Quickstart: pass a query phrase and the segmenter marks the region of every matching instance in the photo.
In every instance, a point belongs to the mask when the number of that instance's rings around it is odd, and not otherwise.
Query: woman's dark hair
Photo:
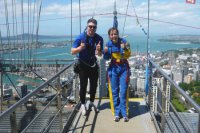
[[[87,22],[87,24],[91,22],[95,24],[96,26],[97,24],[97,20],[93,18],[90,18]]]
[[[118,35],[119,33],[119,32],[117,28],[113,27],[108,30],[108,35],[110,35],[111,31],[116,30]]]

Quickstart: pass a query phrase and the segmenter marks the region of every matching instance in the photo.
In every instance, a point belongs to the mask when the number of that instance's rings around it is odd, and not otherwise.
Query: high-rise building
[[[162,93],[164,92],[166,94],[164,94],[167,98],[168,99],[170,100],[171,98],[171,86],[170,82],[163,77],[159,78],[153,78],[152,83],[152,89],[151,100],[153,101],[150,101],[151,105],[151,110],[156,113],[161,111],[158,107],[158,101],[159,103],[164,110],[162,111],[169,112],[170,110],[170,106],[169,102],[165,99]],[[160,86],[160,90],[159,88]]]
[[[178,71],[174,71],[173,74],[173,80],[177,82],[181,82],[182,84],[183,80],[183,73],[182,73]]]
[[[131,97],[135,96],[137,89],[137,77],[133,76],[130,76],[130,94],[129,92],[130,96]]]
[[[194,72],[193,77],[195,81],[198,81],[199,79],[199,75],[197,70],[194,70]]]
[[[145,77],[138,77],[137,82],[137,90],[140,91],[144,91],[145,89]]]
[[[158,107],[157,103],[157,99],[158,89],[157,84],[159,84],[160,80],[160,78],[155,78],[153,79],[152,80],[152,85],[151,100],[151,105],[150,103],[151,110],[152,112],[157,113],[158,108],[157,105]]]
[[[22,97],[24,97],[28,94],[27,85],[22,85],[21,87],[21,91]]]
[[[193,80],[193,74],[189,73],[186,77],[186,83],[190,84],[189,83]]]
[[[166,94],[165,94],[168,99],[171,100],[172,97],[171,92],[171,85],[169,81],[167,79],[166,92],[165,90]],[[165,104],[166,108],[165,106],[166,112],[168,112],[170,111],[170,105],[168,101],[166,99]]]

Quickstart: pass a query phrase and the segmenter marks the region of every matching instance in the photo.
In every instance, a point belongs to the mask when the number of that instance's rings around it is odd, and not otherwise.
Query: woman
[[[108,34],[110,39],[107,44],[107,45],[104,49],[104,59],[109,60],[107,59],[111,59],[111,62],[108,69],[109,92],[110,96],[111,110],[114,110],[113,113],[115,117],[114,121],[118,122],[120,119],[120,112],[125,121],[123,122],[128,122],[128,96],[128,89],[129,79],[130,73],[129,64],[127,60],[130,57],[131,53],[129,46],[125,39],[121,38],[119,38],[119,33],[117,29],[115,28],[111,28],[108,30]]]

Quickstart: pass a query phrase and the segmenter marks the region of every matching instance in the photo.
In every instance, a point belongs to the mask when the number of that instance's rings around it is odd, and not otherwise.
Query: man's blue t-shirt
[[[96,63],[96,58],[95,54],[96,46],[99,42],[100,40],[101,50],[103,50],[103,38],[99,35],[95,33],[96,34],[92,37],[86,35],[88,34],[85,32],[81,34],[75,39],[75,40],[72,47],[75,48],[79,47],[82,41],[83,43],[84,41],[86,48],[81,51],[77,54],[78,58],[82,61],[83,61],[89,65],[93,65],[94,63],[95,61]]]

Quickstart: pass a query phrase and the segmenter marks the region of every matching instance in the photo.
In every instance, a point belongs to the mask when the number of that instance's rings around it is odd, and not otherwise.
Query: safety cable
[[[16,8],[16,4],[15,0],[14,1],[13,5],[14,3],[14,11],[15,21],[15,25],[14,23],[15,27],[15,30],[16,34],[15,32],[16,38],[16,42],[18,46],[19,44],[18,31],[18,25],[17,16],[16,11],[17,13]],[[19,64],[20,55],[20,51],[18,54],[17,53],[15,58],[17,59],[17,63]]]
[[[8,1],[4,0],[5,12],[6,22],[7,36],[7,40],[9,49],[8,53],[9,52],[8,56],[9,54],[9,59],[11,59],[11,51],[10,38],[10,30],[8,16],[8,11],[7,2]]]
[[[154,21],[162,23],[165,23],[178,26],[190,28],[200,30],[200,27],[198,27],[187,25],[175,23],[174,22],[164,21],[156,19],[149,18],[149,19],[149,20]],[[128,15],[126,16],[132,17],[136,17],[136,16],[131,14],[127,14]],[[138,18],[145,19],[147,19],[148,21],[148,18],[144,17],[139,17],[138,15]],[[117,14],[122,15],[126,15],[126,14],[120,13]]]
[[[148,27],[147,42],[147,50],[146,55],[147,59],[146,66],[146,76],[145,80],[146,78],[145,85],[145,90],[146,96],[150,97],[149,96],[148,93],[149,95],[149,90],[148,92],[149,88],[149,82],[148,82],[150,74],[149,76],[149,61],[150,53],[149,55],[150,50],[149,52],[150,48],[149,39],[149,35],[150,21],[150,0],[148,0]]]
[[[1,48],[0,46],[1,53],[0,51],[1,55],[0,57],[3,61],[4,57],[4,52],[2,39],[1,32],[1,28],[0,30],[0,44]]]
[[[12,33],[14,40],[11,42],[13,42],[13,46],[12,50],[15,50],[16,46],[15,40],[16,42],[15,29],[15,25],[13,25],[12,28],[13,35]],[[12,0],[12,5],[11,3],[12,7],[12,20],[14,24],[15,17],[14,14],[14,1]],[[15,64],[16,61],[15,60],[11,62],[14,63],[11,65]],[[13,55],[12,59],[13,57],[16,58],[16,57],[17,56]]]
[[[31,36],[32,42],[31,46],[32,48],[32,66],[35,66],[33,61],[36,57],[36,54],[34,54],[34,50],[36,49],[36,42],[33,41],[34,36],[33,32],[34,33],[35,20],[36,6],[36,0],[34,1],[34,5],[33,9],[34,7],[33,12],[33,19],[32,24],[33,22],[32,27],[32,32],[31,30],[32,38]],[[35,69],[35,67],[32,68]]]
[[[27,31],[28,29],[27,34],[28,39],[27,44],[28,42],[27,46],[28,44],[27,49],[27,58],[28,62],[26,63],[30,63],[30,59],[29,61],[30,55],[30,27],[29,29],[30,25],[30,20],[29,22],[30,18],[29,20],[30,16],[30,1],[28,0],[28,6],[27,11],[28,9],[28,15],[27,20],[28,18]]]
[[[150,55],[149,53],[150,51],[149,51],[150,50],[150,44],[149,44],[149,35],[150,33],[149,33],[149,28],[150,28],[150,0],[148,0],[148,34],[147,34],[147,62]],[[147,63],[148,63],[148,62]],[[148,64],[147,64],[148,65]]]
[[[37,22],[36,33],[36,52],[34,53],[37,53],[38,43],[38,37],[39,27],[40,17],[42,4],[42,0],[41,0],[39,6],[39,10],[38,8],[39,12],[38,10]],[[37,7],[38,7],[38,6],[37,5]]]
[[[193,29],[200,30],[200,27],[193,26],[189,25],[181,24],[172,22],[166,21],[155,19],[150,18],[149,20],[157,22],[169,24],[178,26],[185,27]],[[68,17],[64,17],[49,19],[41,19],[40,22],[45,21],[51,21],[64,19],[69,18],[70,18],[72,17],[70,16],[66,16]],[[95,14],[95,16],[111,16],[114,14],[112,13],[98,13],[100,14]],[[87,17],[93,15],[91,14],[88,14],[84,15],[80,15],[83,17]],[[131,14],[127,14],[127,16],[132,17],[136,17],[135,15]],[[147,19],[148,21],[148,18],[144,17],[136,16],[141,19]],[[118,12],[119,15],[125,16],[126,14]],[[80,17],[78,16],[73,16],[72,18],[78,18]],[[1,24],[0,25],[5,25],[7,24],[3,23]],[[23,22],[18,22],[17,22],[18,24]],[[9,24],[13,24],[14,23],[9,23]],[[24,23],[28,23],[26,22],[24,22]],[[15,23],[16,25],[16,21]]]
[[[135,9],[133,2],[133,0],[131,0],[132,5],[136,19],[136,24],[139,25],[145,35],[147,35],[147,33],[144,29],[140,22]]]
[[[71,1],[71,47],[72,45],[72,33],[73,35],[72,30],[72,0]]]
[[[96,13],[97,0],[95,0],[95,6],[94,6],[92,18],[94,18],[94,17]]]
[[[81,4],[80,0],[79,1],[79,20],[80,30],[80,34],[81,32]]]
[[[25,47],[24,36],[24,14],[23,10],[24,6],[23,4],[23,0],[21,0],[21,22],[22,20],[21,27],[21,42],[23,45],[23,50],[21,50],[21,58],[22,60],[24,56],[25,59]],[[23,62],[24,67],[25,67],[25,60]],[[24,69],[25,69],[26,68],[24,68]]]
[[[126,13],[124,22],[123,29],[122,36],[124,36],[124,31],[126,23],[126,21],[128,10],[129,4],[129,0],[128,1],[126,9]]]
[[[29,11],[30,9],[29,13],[30,15],[28,16],[30,16],[29,20],[30,18],[29,23],[30,23],[29,26],[29,41],[30,39],[29,48],[29,63],[31,66],[32,62],[32,58],[31,60],[32,54],[32,47],[31,47],[33,42],[32,41],[32,35],[30,34],[32,34],[31,30],[32,24],[32,2],[30,2],[29,7]]]

